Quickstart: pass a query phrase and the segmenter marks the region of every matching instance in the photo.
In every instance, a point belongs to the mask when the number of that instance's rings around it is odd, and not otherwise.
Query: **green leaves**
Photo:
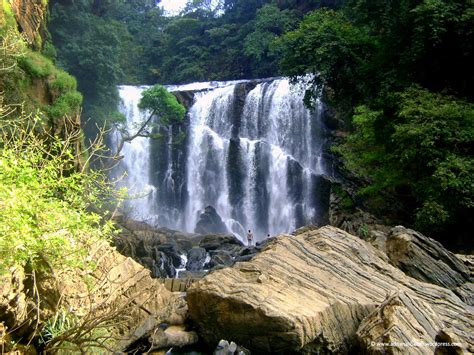
[[[374,111],[364,107],[358,108],[354,117],[355,130],[336,151],[343,155],[347,167],[360,175],[370,179],[372,183],[363,191],[371,195],[376,195],[384,191],[411,191],[418,206],[413,221],[420,230],[429,232],[442,231],[447,224],[457,220],[468,211],[474,209],[474,164],[472,144],[474,140],[474,105],[447,95],[432,93],[417,86],[413,86],[397,95],[396,115],[392,118],[381,111]]]
[[[83,258],[90,244],[109,237],[113,230],[112,224],[103,220],[99,215],[88,211],[91,207],[98,208],[101,201],[106,200],[113,195],[112,188],[106,181],[104,175],[92,170],[86,174],[74,171],[77,157],[72,153],[71,142],[52,136],[41,138],[36,135],[34,125],[29,118],[22,117],[9,121],[1,121],[0,130],[0,273],[6,272],[10,267],[28,264],[35,269],[45,262],[59,269],[66,266],[81,266],[86,262]]]
[[[365,67],[373,52],[374,42],[363,27],[358,27],[351,23],[344,13],[330,10],[318,10],[307,15],[300,24],[298,29],[283,35],[279,42],[283,52],[283,58],[280,64],[286,75],[295,76],[311,73],[318,74],[318,84],[326,84],[330,86],[338,100],[346,100],[353,101],[363,95],[367,80]]]
[[[156,85],[142,92],[142,97],[139,103],[139,108],[141,109],[148,110],[158,116],[162,125],[167,125],[174,122],[181,122],[184,118],[186,110],[177,100],[175,96],[169,92],[161,85]]]

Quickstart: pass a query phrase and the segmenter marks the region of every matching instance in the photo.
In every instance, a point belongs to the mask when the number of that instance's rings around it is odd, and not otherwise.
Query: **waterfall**
[[[230,231],[242,238],[250,228],[258,241],[268,234],[274,235],[285,232],[290,232],[302,225],[321,222],[327,211],[324,203],[320,203],[320,176],[328,173],[324,157],[325,133],[321,120],[322,106],[319,101],[315,103],[315,109],[311,112],[303,105],[304,85],[291,84],[287,78],[266,80],[205,83],[168,87],[170,91],[193,91],[193,103],[188,112],[185,124],[179,127],[169,127],[161,130],[163,138],[157,141],[144,138],[138,138],[125,146],[119,171],[127,173],[121,183],[140,197],[127,202],[126,211],[129,216],[156,225],[193,232],[202,210],[208,206],[213,206]],[[132,127],[144,117],[136,108],[143,88],[138,87],[120,86],[120,93],[122,102],[120,110],[127,116],[127,126]]]
[[[152,184],[149,173],[150,169],[150,140],[143,137],[138,137],[130,142],[125,143],[121,152],[123,159],[113,172],[114,177],[118,182],[118,187],[126,187],[131,200],[125,202],[125,213],[131,218],[137,220],[145,221],[153,225],[156,221],[156,217],[154,213],[156,201],[156,187]],[[126,116],[126,128],[133,133],[147,118],[147,112],[139,111],[138,104],[141,97],[141,93],[146,87],[120,86],[119,91],[121,101],[119,109]],[[120,138],[117,131],[113,133],[112,140],[112,144],[117,145]]]

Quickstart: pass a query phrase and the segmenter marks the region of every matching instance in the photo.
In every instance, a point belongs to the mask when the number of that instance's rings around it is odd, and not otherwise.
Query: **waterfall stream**
[[[327,209],[321,200],[319,184],[321,175],[328,174],[327,164],[324,157],[325,133],[321,120],[322,104],[316,101],[314,110],[310,111],[303,105],[304,85],[292,84],[286,78],[264,80],[206,83],[167,87],[170,91],[181,92],[192,91],[193,102],[188,111],[185,124],[178,126],[163,127],[157,131],[162,137],[157,140],[138,138],[126,144],[122,152],[124,157],[116,171],[116,175],[125,174],[119,185],[127,187],[136,198],[126,202],[125,213],[131,218],[144,221],[154,225],[193,232],[201,211],[208,206],[213,206],[230,231],[242,238],[250,228],[259,241],[269,234],[289,232],[302,225],[322,222]],[[132,129],[145,115],[137,107],[143,87],[120,86],[119,90],[122,102],[120,109],[127,117],[127,126]]]

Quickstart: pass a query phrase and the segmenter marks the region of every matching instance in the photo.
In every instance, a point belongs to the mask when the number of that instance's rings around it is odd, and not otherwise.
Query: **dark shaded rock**
[[[172,347],[180,348],[198,342],[198,335],[193,331],[187,331],[185,327],[181,324],[175,325],[171,325],[160,322],[154,316],[150,316],[132,332],[125,341],[122,341],[119,347],[127,353],[142,353],[154,350],[164,349]]]
[[[271,238],[266,238],[265,240],[256,243],[255,249],[259,252],[264,250],[276,240],[276,237],[269,237]]]
[[[228,235],[216,234],[218,235],[211,234],[213,235],[207,235],[202,238],[199,244],[199,246],[209,251],[219,249],[223,249],[228,250],[233,248],[234,246],[243,247],[243,243],[239,239],[232,235]]]
[[[234,259],[229,251],[223,250],[217,250],[219,251],[214,251],[210,253],[211,257],[211,259],[208,265],[209,268],[211,269],[217,266],[230,266],[234,263]]]
[[[448,288],[453,289],[469,281],[469,270],[463,262],[452,253],[446,249],[438,242],[415,231],[405,228],[401,226],[397,226],[391,230],[388,238],[386,242],[386,253],[392,264],[410,276],[418,280],[427,282]]]
[[[194,91],[174,91],[173,94],[177,99],[179,103],[183,105],[186,109],[188,109],[192,106],[194,99]]]
[[[157,250],[161,251],[162,252],[172,260],[173,267],[177,267],[181,266],[181,259],[179,251],[176,243],[166,243],[158,246],[157,245]]]
[[[250,254],[248,255],[238,256],[235,258],[235,262],[246,262],[252,260],[252,258],[257,254]]]
[[[244,248],[242,251],[241,251],[239,256],[253,255],[257,253],[258,251],[258,249],[256,247],[252,246]]]
[[[474,283],[469,282],[462,285],[454,289],[453,290],[454,293],[459,296],[460,299],[467,304],[471,306],[474,306]]]
[[[332,181],[330,177],[322,175],[313,175],[311,179],[313,188],[313,199],[312,204],[316,207],[316,211],[315,220],[318,225],[325,225],[329,223],[330,198],[331,192]]]
[[[240,346],[233,342],[229,342],[225,340],[220,340],[213,354],[214,355],[232,355],[236,354],[241,355],[248,355],[252,354],[248,350],[241,346]]]
[[[203,248],[199,247],[195,247],[188,251],[186,269],[189,271],[200,271],[204,269],[204,266],[206,262],[207,254],[206,250]]]
[[[207,206],[204,210],[200,215],[197,223],[195,228],[195,232],[200,234],[217,233],[224,233],[222,234],[229,233],[227,228],[215,209],[211,206]]]
[[[470,278],[471,282],[474,282],[474,255],[467,255],[459,254],[455,254],[457,258],[461,260],[469,270]]]

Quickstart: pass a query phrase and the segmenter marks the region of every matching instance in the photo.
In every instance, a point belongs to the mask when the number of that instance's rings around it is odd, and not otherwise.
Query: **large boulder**
[[[451,289],[458,287],[470,281],[470,273],[468,267],[457,256],[446,249],[438,242],[415,231],[401,226],[397,226],[391,230],[386,242],[386,253],[390,260],[390,263],[403,271],[408,275],[418,280],[427,282]]]
[[[363,320],[374,312],[390,294],[403,292],[420,307],[415,317],[429,317],[436,313],[436,318],[418,335],[410,333],[410,341],[429,339],[434,340],[439,332],[449,329],[450,334],[461,339],[468,347],[474,344],[472,308],[464,303],[450,290],[413,279],[388,263],[387,257],[368,243],[337,228],[327,226],[322,228],[310,230],[294,236],[281,236],[273,239],[249,262],[236,264],[232,267],[214,271],[188,288],[188,305],[191,318],[197,326],[200,334],[209,344],[215,344],[221,339],[231,339],[257,353],[317,352],[348,352],[358,344],[357,332]]]
[[[225,234],[229,232],[226,226],[217,212],[212,206],[207,206],[201,213],[195,228],[195,232],[200,234],[219,233]]]

